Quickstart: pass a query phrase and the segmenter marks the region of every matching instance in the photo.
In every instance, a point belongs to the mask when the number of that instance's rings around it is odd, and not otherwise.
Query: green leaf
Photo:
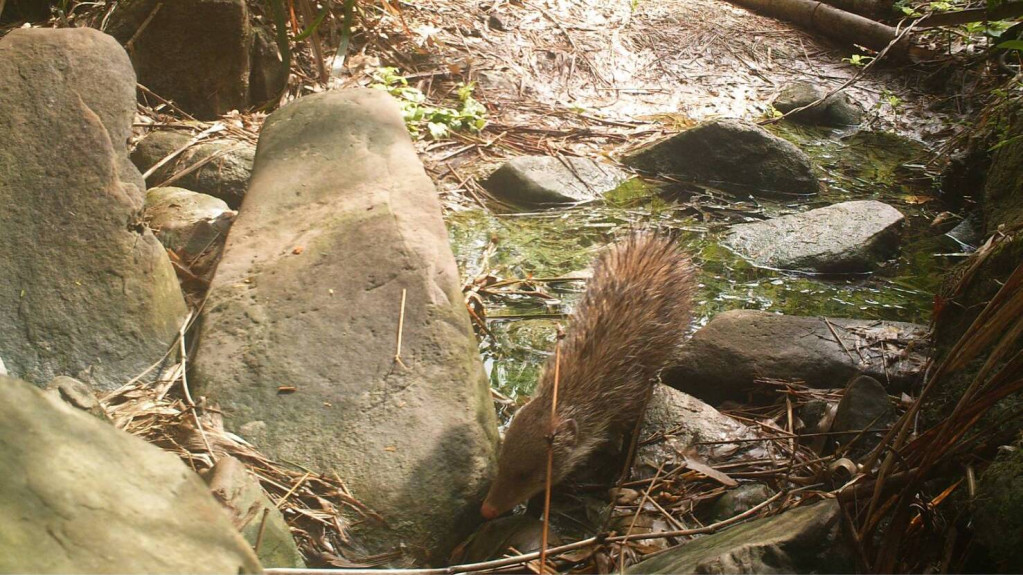
[[[443,124],[435,122],[428,122],[427,125],[429,131],[432,138],[437,139],[442,139],[448,135],[448,128]]]
[[[1023,51],[1023,40],[1011,40],[1003,42],[996,45],[996,48],[1007,50],[1014,50]]]

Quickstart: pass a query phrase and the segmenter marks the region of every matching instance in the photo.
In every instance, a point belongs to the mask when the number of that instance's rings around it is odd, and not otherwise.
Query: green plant
[[[426,96],[417,88],[409,86],[407,79],[393,67],[380,67],[372,74],[373,82],[370,87],[386,91],[398,100],[406,126],[412,136],[418,139],[426,132],[434,140],[445,138],[453,131],[479,132],[486,124],[486,108],[471,96],[476,84],[459,84],[456,91],[459,102],[458,109],[426,105]]]
[[[986,21],[966,23],[963,26],[968,35],[975,36],[985,35],[994,38],[998,38],[1014,24],[1010,21],[1003,20],[999,21]]]
[[[922,15],[917,11],[914,0],[895,0],[892,6],[893,13],[904,15],[913,18],[917,18]]]
[[[875,57],[858,54],[854,54],[847,58],[843,58],[843,61],[847,62],[853,66],[862,67],[866,66],[870,62],[875,58]]]
[[[1009,40],[1004,42],[999,43],[996,47],[1000,49],[1007,50],[1023,51],[1023,40]]]
[[[892,111],[898,111],[901,106],[903,102],[899,96],[888,90],[883,90],[881,96],[881,101],[886,104],[894,110]]]

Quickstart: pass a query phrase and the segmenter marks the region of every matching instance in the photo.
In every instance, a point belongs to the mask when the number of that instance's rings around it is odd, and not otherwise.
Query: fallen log
[[[895,58],[916,61],[921,60],[925,54],[915,49],[908,36],[904,34],[900,39],[898,31],[894,28],[814,0],[729,0],[733,3],[755,11],[764,15],[789,21],[842,42],[859,45],[879,52],[895,42],[889,53]]]
[[[880,17],[892,14],[893,4],[893,0],[822,0],[827,4],[838,9],[868,17]]]
[[[934,13],[922,18],[917,27],[922,28],[929,28],[951,26],[974,22],[1006,20],[1023,16],[1023,1],[1003,3],[993,8],[976,8],[952,12]]]

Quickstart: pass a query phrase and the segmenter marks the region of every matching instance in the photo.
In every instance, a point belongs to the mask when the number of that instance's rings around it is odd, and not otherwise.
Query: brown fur
[[[691,301],[695,286],[695,270],[689,258],[675,247],[670,239],[649,233],[637,233],[611,247],[595,262],[593,277],[569,324],[561,348],[556,425],[552,427],[550,419],[554,373],[554,354],[545,367],[534,398],[516,414],[505,436],[499,460],[499,470],[483,505],[483,514],[491,518],[542,491],[545,484],[548,436],[554,430],[553,483],[559,482],[601,446],[630,430],[642,415],[648,390],[682,341],[689,322]]]

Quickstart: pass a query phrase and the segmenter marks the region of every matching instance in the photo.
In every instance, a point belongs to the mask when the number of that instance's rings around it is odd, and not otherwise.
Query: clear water
[[[488,271],[501,280],[516,278],[559,278],[585,269],[601,248],[632,228],[674,229],[701,269],[692,330],[706,323],[714,314],[737,308],[767,310],[786,314],[928,322],[933,298],[945,270],[958,261],[958,246],[942,233],[948,229],[930,224],[945,209],[936,195],[934,183],[922,167],[929,154],[922,144],[887,134],[840,132],[787,126],[773,130],[801,146],[814,160],[827,189],[817,197],[796,201],[750,200],[701,189],[656,189],[636,179],[624,185],[600,203],[526,214],[502,214],[480,209],[449,212],[446,217],[453,248],[463,277],[474,278]],[[718,243],[731,224],[796,212],[854,199],[876,199],[893,205],[906,216],[899,255],[871,274],[835,278],[783,272],[754,267]],[[558,320],[569,312],[584,287],[583,281],[537,282],[547,296],[541,299],[524,292],[485,297],[489,335],[481,332],[481,348],[493,388],[515,399],[529,395],[553,343]],[[519,284],[511,291],[526,292],[533,288]]]

